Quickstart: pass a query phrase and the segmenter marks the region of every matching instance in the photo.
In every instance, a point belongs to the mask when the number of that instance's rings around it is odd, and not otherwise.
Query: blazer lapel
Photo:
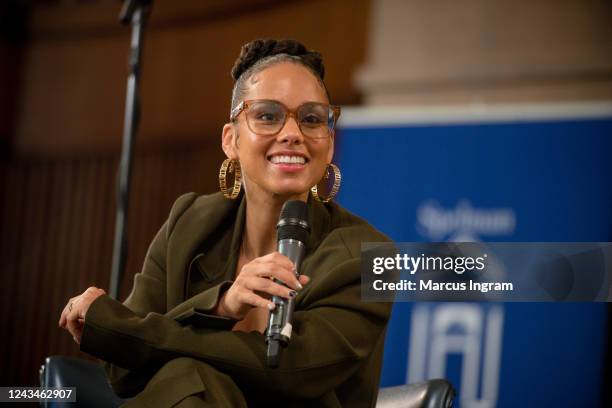
[[[167,310],[171,310],[186,299],[189,280],[188,274],[191,261],[199,267],[204,274],[214,274],[221,273],[224,280],[233,280],[237,262],[246,213],[246,200],[243,193],[237,200],[227,200],[220,192],[211,195],[201,196],[185,212],[178,220],[168,240],[167,257]],[[326,206],[335,204],[322,204],[309,196],[308,203],[309,222],[311,226],[311,232],[307,244],[307,255],[314,251],[329,231],[331,222],[330,211]],[[218,238],[222,241],[210,243],[211,253],[198,254],[204,241],[210,238],[216,238],[212,234],[219,230],[224,230],[230,228],[232,232],[231,236],[221,234]]]
[[[185,300],[185,290],[186,276],[189,264],[202,242],[225,221],[234,215],[243,198],[236,200],[228,200],[220,193],[210,195],[200,196],[185,212],[178,220],[168,239],[167,256],[167,310],[170,310]]]
[[[230,213],[224,223],[206,239],[202,246],[199,247],[197,253],[190,263],[187,284],[196,286],[186,288],[185,293],[187,297],[199,292],[204,288],[207,288],[221,281],[234,280],[239,253],[242,240],[244,224],[246,212],[246,201],[244,198],[234,213]]]

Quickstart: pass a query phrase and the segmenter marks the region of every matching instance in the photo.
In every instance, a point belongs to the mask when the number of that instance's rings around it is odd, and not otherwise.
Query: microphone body
[[[307,206],[303,201],[294,200],[284,203],[279,222],[277,225],[278,239],[277,251],[287,257],[294,263],[297,278],[300,274],[300,266],[306,252],[306,240],[310,230],[307,219]],[[292,318],[295,302],[294,298],[287,299],[273,295],[272,300],[276,307],[270,313],[266,332],[267,352],[267,362],[270,367],[277,367],[279,362],[281,347],[286,347],[289,343],[292,331]],[[282,281],[276,280],[276,282],[285,285]]]

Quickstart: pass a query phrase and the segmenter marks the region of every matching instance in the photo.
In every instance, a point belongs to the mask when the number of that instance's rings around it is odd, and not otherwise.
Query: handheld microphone
[[[310,229],[308,222],[308,212],[306,203],[298,200],[290,200],[283,205],[277,227],[278,252],[288,257],[293,263],[296,269],[296,277],[299,277],[301,263],[306,251],[306,242]],[[278,366],[281,348],[288,345],[292,330],[292,317],[294,306],[294,298],[287,299],[277,296],[271,298],[276,307],[270,312],[268,325],[266,330],[267,356],[268,366],[274,368]],[[284,285],[279,279],[275,281]]]

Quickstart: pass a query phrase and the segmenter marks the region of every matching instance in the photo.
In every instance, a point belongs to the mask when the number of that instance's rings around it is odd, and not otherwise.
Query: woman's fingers
[[[253,262],[261,262],[265,263],[268,262],[272,262],[276,264],[289,270],[294,269],[294,265],[292,261],[288,257],[277,252],[273,252],[266,255],[255,259]]]
[[[67,316],[72,306],[71,306],[75,298],[75,297],[71,298],[70,298],[68,302],[63,309],[58,324],[60,327],[65,328],[67,321]]]
[[[251,291],[257,291],[262,292],[268,294],[272,296],[278,296],[286,298],[295,297],[297,293],[296,291],[281,284],[277,283],[270,279],[258,277],[252,277],[251,279],[245,280],[245,287]]]
[[[70,301],[68,305],[67,309],[65,309],[65,321],[64,328],[69,331],[75,341],[75,342],[79,343],[82,332],[83,327],[83,323],[79,319],[78,313],[79,303],[80,298],[78,297]]]
[[[293,289],[298,290],[302,289],[302,286],[294,272],[285,268],[280,267],[275,264],[265,264],[263,267],[267,269],[270,272],[266,275],[281,281]]]
[[[104,290],[94,287],[90,287],[80,295],[70,299],[62,311],[58,324],[61,327],[69,331],[76,343],[80,343],[81,335],[82,335],[85,316],[92,302],[98,297],[106,293]]]
[[[80,339],[81,341],[84,326],[82,321],[77,319],[75,327],[74,325],[74,327],[73,340],[78,344],[80,344]]]
[[[273,302],[258,295],[253,292],[243,291],[240,296],[243,303],[248,304],[254,307],[258,307],[265,308],[269,310],[274,309],[275,305]]]
[[[289,258],[277,252],[266,255],[255,259],[243,266],[231,287],[222,296],[216,308],[214,313],[242,320],[251,307],[262,307],[272,310],[275,304],[269,298],[273,296],[279,296],[285,298],[295,297],[300,289],[310,281],[308,277],[297,277],[293,263]]]
[[[259,277],[269,277],[277,279],[286,284],[293,289],[297,289],[298,290],[302,288],[301,284],[298,280],[293,269],[293,263],[290,268],[273,261],[266,261],[262,262],[255,262],[245,265],[244,269],[239,276],[241,275],[245,278],[248,278],[252,276]]]
[[[80,336],[82,332],[82,326],[83,326],[78,319],[79,318],[73,317],[75,318],[68,318],[68,322],[67,323],[66,328],[75,339],[80,339]]]
[[[65,313],[66,315],[66,311],[67,305],[62,311],[58,324],[58,326],[63,328],[64,327],[66,322],[66,318]]]

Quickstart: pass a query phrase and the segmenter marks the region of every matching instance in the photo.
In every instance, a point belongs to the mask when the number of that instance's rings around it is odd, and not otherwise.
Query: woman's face
[[[311,187],[318,183],[333,155],[333,136],[320,139],[313,139],[304,136],[294,118],[288,117],[283,127],[275,136],[261,136],[251,131],[246,121],[246,112],[241,112],[234,124],[226,124],[223,129],[222,146],[224,151],[230,159],[239,159],[245,188],[249,198],[271,196],[275,198],[306,200]],[[247,81],[248,89],[243,100],[274,100],[282,103],[290,110],[294,110],[303,103],[310,102],[329,103],[325,91],[314,75],[306,68],[298,64],[289,62],[279,62],[255,74]],[[279,163],[281,156],[298,156],[304,158],[304,163]]]

